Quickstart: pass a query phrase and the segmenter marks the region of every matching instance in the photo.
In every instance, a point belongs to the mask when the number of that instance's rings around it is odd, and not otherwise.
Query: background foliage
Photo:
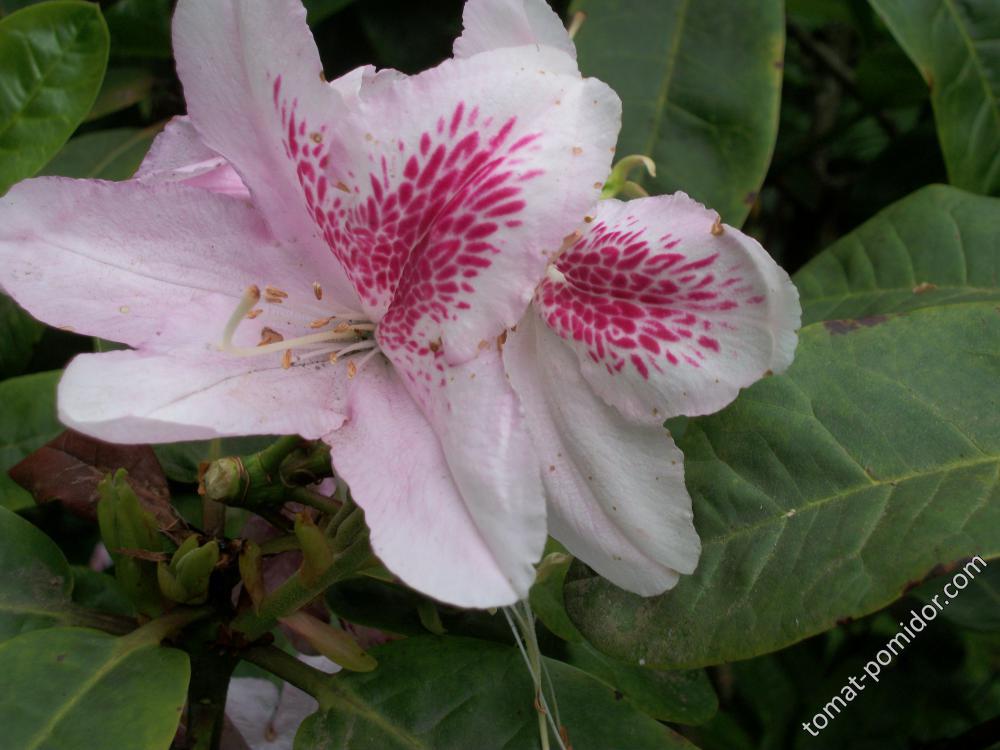
[[[1000,743],[1000,564],[994,563],[817,738],[800,728],[895,634],[898,621],[936,594],[961,560],[1000,557],[1000,7],[989,0],[553,0],[560,14],[588,14],[576,39],[582,71],[608,81],[623,98],[625,120],[618,153],[645,153],[657,161],[657,176],[642,179],[650,193],[685,190],[755,236],[793,276],[803,298],[804,326],[796,361],[789,373],[761,381],[720,414],[670,424],[686,455],[687,478],[705,551],[698,571],[662,597],[644,600],[620,591],[554,548],[531,595],[561,712],[575,748],[988,748]],[[13,748],[91,748],[94,735],[116,748],[159,749],[198,742],[205,714],[213,728],[240,648],[206,627],[158,646],[173,631],[134,627],[144,601],[127,595],[118,578],[86,568],[100,535],[93,513],[100,477],[124,465],[138,500],[156,521],[175,513],[197,529],[210,525],[195,492],[200,461],[260,450],[269,439],[181,445],[123,454],[61,438],[53,399],[59,371],[74,354],[110,345],[42,326],[0,295],[0,675],[0,718]],[[62,1],[0,0],[0,191],[35,173],[116,180],[129,178],[159,130],[185,106],[169,49],[170,0]],[[303,725],[295,748],[533,748],[539,746],[531,683],[500,617],[436,606],[392,581],[364,577],[340,581],[326,590],[323,607],[338,621],[406,637],[372,649],[378,669],[326,678],[316,692],[322,708]],[[461,27],[461,0],[306,0],[329,79],[367,62],[415,73],[446,58]],[[212,585],[231,587],[239,578],[224,550]],[[230,510],[224,531],[239,537],[247,513]],[[264,674],[243,662],[236,674]]]

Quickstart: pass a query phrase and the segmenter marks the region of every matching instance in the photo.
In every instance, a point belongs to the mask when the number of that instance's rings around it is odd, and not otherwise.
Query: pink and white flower
[[[132,350],[77,357],[68,367],[58,392],[61,420],[80,431],[115,442],[165,442],[225,435],[286,433],[327,440],[338,472],[364,507],[376,553],[404,582],[441,600],[475,608],[508,604],[526,596],[548,531],[610,580],[643,594],[659,593],[695,567],[699,551],[680,453],[660,425],[667,416],[715,411],[765,373],[788,367],[800,314],[794,287],[758,245],[685,196],[598,202],[618,131],[621,104],[607,85],[580,76],[571,39],[543,0],[469,0],[454,58],[415,77],[364,67],[328,84],[298,0],[180,0],[174,24],[175,55],[190,111],[161,134],[136,177],[125,184],[45,178],[22,182],[0,201],[0,284],[29,311],[50,324],[127,343]]]

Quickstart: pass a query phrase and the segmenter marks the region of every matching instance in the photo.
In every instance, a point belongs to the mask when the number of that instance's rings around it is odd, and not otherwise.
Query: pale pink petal
[[[329,243],[352,278],[370,317],[382,321],[382,338],[388,343],[418,340],[425,345],[440,338],[448,362],[455,364],[475,356],[481,341],[492,338],[521,317],[547,261],[592,205],[609,170],[621,108],[616,95],[601,82],[555,71],[565,55],[546,47],[488,51],[467,59],[449,61],[416,77],[378,76],[361,90],[360,120],[365,124],[365,146],[350,168],[310,150],[300,160],[300,173],[308,202]],[[290,122],[306,122],[307,132],[318,127],[289,100],[280,100]]]
[[[600,201],[584,234],[559,257],[535,297],[545,321],[577,351],[585,377],[603,398],[630,418],[654,424],[677,414],[696,415],[714,412],[731,402],[741,390],[770,372],[780,373],[792,362],[801,315],[797,292],[787,275],[755,240],[718,221],[718,215],[681,193],[623,202],[614,200]]]
[[[531,310],[504,344],[503,359],[513,387],[522,401],[547,493],[549,533],[597,572],[619,586],[642,595],[655,595],[675,585],[679,573],[693,572],[700,554],[700,542],[692,522],[691,500],[684,484],[683,456],[663,427],[634,424],[592,392],[572,351]]]
[[[545,0],[467,0],[463,14],[463,32],[454,45],[455,57],[464,57],[499,48],[543,45],[561,50],[575,59],[576,55],[575,47],[561,21]]]
[[[165,182],[180,182],[188,185],[235,196],[249,198],[249,192],[237,173],[225,159],[207,147],[187,117],[174,117],[156,138],[134,177],[146,183]]]
[[[341,367],[294,366],[284,370],[279,360],[262,357],[243,359],[209,351],[156,354],[133,351],[80,355],[69,364],[58,388],[59,419],[69,427],[107,441],[119,443],[158,443],[252,434],[298,434],[313,440],[342,425],[348,378]]]
[[[331,314],[328,302],[316,300],[312,282],[327,283],[326,268],[315,271],[289,262],[255,209],[245,201],[175,184],[116,183],[47,177],[18,183],[0,201],[0,254],[3,288],[33,315],[48,324],[148,349],[211,348],[221,341],[223,329],[248,285],[273,286],[289,294],[282,304],[261,304],[259,317],[242,325],[235,343],[256,345],[264,325],[289,338],[308,331],[309,321]]]
[[[374,550],[390,570],[410,586],[440,600],[461,606],[480,608],[512,604],[526,595],[534,578],[533,564],[540,556],[545,542],[545,519],[541,485],[515,397],[506,384],[496,352],[450,370],[447,384],[437,388],[437,398],[425,414],[409,395],[398,374],[379,356],[367,363],[353,381],[347,424],[327,437],[336,470],[347,481],[357,502],[364,508]]]
[[[191,120],[209,148],[226,158],[238,172],[277,237],[285,246],[287,263],[330,264],[328,292],[344,305],[354,306],[356,297],[331,255],[304,203],[296,170],[298,156],[318,148],[313,138],[334,138],[326,128],[343,122],[348,111],[336,89],[323,80],[322,66],[299,0],[268,0],[264,2],[245,2],[241,0],[181,0],[176,9],[173,31],[174,49]],[[279,101],[286,101],[298,111],[297,121],[285,119]],[[303,123],[307,120],[318,130],[306,130]]]

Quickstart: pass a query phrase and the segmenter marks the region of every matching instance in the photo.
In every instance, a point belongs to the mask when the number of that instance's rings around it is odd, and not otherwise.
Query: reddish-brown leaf
[[[156,518],[162,531],[172,537],[186,528],[171,504],[167,481],[153,450],[147,445],[120,445],[103,442],[68,429],[9,470],[10,477],[34,496],[35,502],[42,504],[57,501],[73,514],[95,521],[98,498],[98,483],[108,474],[120,468],[127,469],[129,483],[137,495],[143,508]]]

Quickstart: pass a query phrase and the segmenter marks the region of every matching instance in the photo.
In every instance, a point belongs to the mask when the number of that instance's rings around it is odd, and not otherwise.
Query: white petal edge
[[[159,443],[256,434],[298,434],[307,439],[318,439],[343,424],[348,378],[343,366],[295,366],[286,370],[278,362],[236,358],[207,350],[200,358],[189,352],[173,355],[126,351],[79,355],[69,364],[58,387],[59,420],[70,428],[112,443]]]
[[[536,464],[530,458],[531,447],[526,431],[519,431],[515,400],[456,403],[450,414],[437,414],[436,430],[403,386],[399,376],[380,356],[366,364],[355,378],[349,404],[349,418],[343,427],[327,436],[335,469],[347,482],[357,503],[364,508],[374,550],[387,567],[411,587],[442,601],[464,607],[483,608],[512,604],[527,595],[534,578],[534,566],[545,544],[544,501]],[[499,362],[485,366],[477,360],[455,370],[464,381],[455,389],[464,391],[474,372],[487,395],[499,384],[489,369],[499,369]]]
[[[694,571],[700,554],[700,541],[693,524],[691,500],[684,483],[683,456],[664,427],[632,424],[595,394],[581,374],[575,354],[531,310],[508,337],[502,355],[515,392],[521,398],[546,489],[550,534],[564,544],[571,552],[617,586],[645,596],[659,594],[675,585],[680,574]]]
[[[498,48],[542,45],[556,48],[576,60],[576,49],[559,17],[544,0],[468,0],[463,10],[463,32],[454,45],[454,56],[466,57]]]

